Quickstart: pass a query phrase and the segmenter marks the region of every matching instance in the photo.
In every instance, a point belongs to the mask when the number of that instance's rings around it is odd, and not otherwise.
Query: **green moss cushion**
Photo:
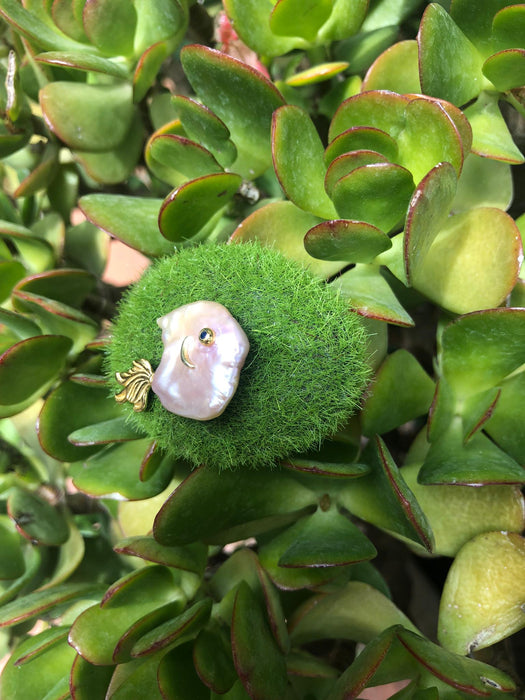
[[[154,264],[123,299],[114,326],[107,364],[114,392],[121,390],[114,378],[114,373],[129,370],[134,359],[147,358],[155,371],[161,359],[163,347],[157,319],[182,305],[201,300],[215,301],[223,304],[240,324],[250,341],[250,350],[241,374],[238,389],[223,415],[208,421],[199,421],[174,415],[166,410],[152,391],[145,412],[137,413],[126,403],[130,421],[157,441],[160,447],[197,465],[203,463],[216,468],[272,466],[279,457],[317,447],[325,437],[334,433],[357,407],[368,375],[365,353],[366,335],[359,318],[339,295],[302,268],[272,249],[247,244],[187,248]]]

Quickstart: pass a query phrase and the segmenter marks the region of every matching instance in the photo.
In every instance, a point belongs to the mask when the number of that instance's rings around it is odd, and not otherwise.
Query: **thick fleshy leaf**
[[[458,129],[443,107],[436,101],[425,99],[415,99],[410,101],[405,110],[405,125],[397,137],[399,152],[397,163],[410,170],[417,184],[423,177],[439,163],[445,161],[451,163],[459,176],[463,163],[463,147]]]
[[[26,273],[27,272],[23,264],[17,261],[11,261],[3,262],[0,262],[0,302],[5,301],[11,294],[13,287],[23,278]]]
[[[392,244],[388,236],[377,228],[362,221],[356,221],[336,219],[320,223],[309,230],[304,239],[304,247],[309,255],[322,260],[344,261],[359,263],[369,263],[380,253],[390,248]]]
[[[326,148],[325,153],[325,164],[329,165],[333,160],[339,156],[352,151],[361,150],[369,150],[381,153],[388,161],[395,162],[398,152],[397,144],[394,138],[385,131],[374,127],[362,126],[355,126],[347,129],[335,137]]]
[[[385,629],[398,623],[413,631],[417,631],[408,618],[385,596],[369,585],[358,581],[351,581],[335,593],[319,595],[311,598],[298,609],[290,621],[292,643],[302,644],[321,639],[348,639],[367,643]]]
[[[202,146],[186,138],[172,134],[154,136],[149,143],[150,155],[162,165],[170,167],[179,172],[184,178],[190,180],[202,177],[212,173],[221,173],[222,169],[209,151]]]
[[[50,578],[46,580],[45,584],[40,586],[40,590],[49,589],[65,582],[79,566],[87,553],[85,541],[83,537],[72,518],[66,514],[67,521],[69,532],[69,536],[65,543],[59,549],[55,567]]]
[[[260,472],[224,471],[220,473],[201,466],[191,474],[173,493],[158,513],[154,526],[154,536],[161,544],[171,545],[183,544],[201,539],[216,542],[227,542],[278,527],[294,521],[302,514],[312,509],[317,497],[285,472],[274,471],[266,473]],[[230,505],[226,511],[223,506],[226,496]],[[198,520],[193,516],[199,512]]]
[[[509,164],[488,158],[483,158],[471,152],[464,162],[464,166],[458,183],[456,195],[452,204],[452,212],[456,213],[480,206],[500,208],[505,211],[509,208],[513,198],[513,189],[511,168]]]
[[[102,151],[113,149],[122,143],[131,125],[133,113],[131,86],[127,83],[121,83],[110,85],[94,85],[61,81],[55,81],[46,85],[40,92],[40,103],[46,122],[54,134],[70,147],[81,150]]]
[[[133,248],[137,249],[147,255],[156,256],[172,253],[174,249],[173,245],[162,236],[158,228],[158,215],[162,200],[124,196],[120,195],[92,194],[81,197],[79,204],[86,217],[97,227],[109,233]]]
[[[42,334],[42,329],[34,323],[31,319],[4,308],[0,306],[0,323],[11,331],[16,336],[21,340],[25,340],[34,336]]]
[[[4,605],[15,599],[19,593],[34,581],[42,563],[41,549],[30,546],[25,549],[24,553],[25,571],[21,576],[11,581],[5,582],[1,585],[0,592],[0,604]]]
[[[206,564],[207,556],[207,547],[200,543],[194,543],[189,545],[176,547],[165,547],[149,536],[131,537],[119,541],[113,548],[119,553],[139,557],[145,560],[202,575]]]
[[[377,553],[369,539],[346,517],[339,512],[336,506],[325,509],[319,507],[314,514],[301,519],[289,529],[288,534],[293,536],[293,541],[279,559],[278,566],[292,568],[341,566],[373,558]]]
[[[67,520],[63,511],[59,506],[54,506],[38,495],[20,488],[16,488],[11,491],[7,503],[8,514],[15,524],[19,532],[27,539],[35,544],[56,546],[65,543],[69,536],[69,529]]]
[[[369,265],[357,265],[354,269],[350,270],[333,281],[334,288],[340,289],[342,294],[348,299],[349,305],[361,315],[369,318],[376,319],[403,326],[414,326],[413,320],[401,305],[377,267]]]
[[[446,648],[463,655],[470,653],[475,649],[487,647],[507,637],[525,626],[523,607],[525,603],[525,540],[516,533],[493,532],[479,535],[466,544],[457,555],[448,574],[441,600],[438,630],[439,642]]]
[[[110,681],[105,698],[112,698],[115,700],[131,700],[135,697],[146,697],[150,700],[165,700],[160,691],[158,678],[160,662],[160,656],[153,656],[143,660],[133,660],[116,666]],[[172,670],[168,663],[168,671]]]
[[[423,91],[432,96],[443,98],[460,107],[479,94],[483,86],[481,69],[482,65],[482,57],[443,7],[436,3],[431,3],[424,12],[418,33],[420,76]]]
[[[68,440],[74,445],[81,446],[86,446],[99,445],[117,442],[122,442],[143,437],[143,434],[139,433],[130,425],[125,416],[121,416],[109,420],[89,425],[74,431],[68,436]],[[78,383],[78,378],[74,380]]]
[[[322,63],[295,74],[286,80],[286,84],[293,87],[315,84],[329,79],[339,74],[348,68],[349,64],[343,60],[339,62]]]
[[[128,77],[128,73],[122,65],[115,62],[92,53],[88,53],[61,51],[49,51],[35,56],[35,60],[41,63],[72,68],[87,72],[96,72],[100,73],[124,80]]]
[[[444,162],[435,166],[419,183],[410,203],[406,220],[404,238],[404,249],[405,269],[407,280],[411,284],[413,276],[417,274],[434,240],[443,226],[449,214],[456,190],[457,182],[456,172],[450,163]]]
[[[395,43],[391,46],[378,57],[370,67],[364,79],[362,89],[369,90],[387,89],[401,94],[412,93],[421,93],[418,63],[418,46],[416,40],[406,40]]]
[[[404,349],[400,349],[387,357],[379,369],[372,385],[367,392],[368,396],[362,413],[363,427],[363,433],[368,436],[385,433],[401,425],[406,422],[426,413],[429,409],[434,393],[434,383],[423,369],[414,356]]]
[[[236,670],[247,692],[254,698],[284,697],[287,683],[285,658],[276,643],[271,632],[265,612],[248,585],[243,582],[239,586],[235,599],[233,611],[231,632],[233,657]]]
[[[313,123],[307,113],[300,108],[292,105],[286,105],[278,109],[273,116],[272,129],[272,148],[275,169],[281,185],[289,198],[301,208],[323,218],[334,218],[336,214],[334,207],[324,189],[324,179],[325,173],[323,145]],[[297,133],[301,133],[301,139],[297,139]]]
[[[320,448],[301,454],[294,454],[281,461],[281,464],[289,469],[311,476],[325,476],[337,478],[349,478],[358,477],[368,472],[367,466],[355,462],[358,452],[358,445],[349,445],[345,442],[334,440],[325,440]]]
[[[483,311],[466,315],[455,320],[444,329],[442,336],[442,374],[459,397],[464,398],[495,386],[525,363],[525,310],[501,308]]]
[[[338,502],[356,516],[381,528],[423,545],[428,551],[432,550],[433,541],[430,527],[414,495],[408,487],[381,438],[377,437],[374,442],[370,442],[362,456],[362,460],[371,467],[371,473],[359,479],[346,482],[344,487],[337,496]]]
[[[54,29],[52,23],[44,23],[34,12],[30,12],[24,8],[18,0],[2,0],[0,3],[0,13],[6,22],[10,23],[17,32],[19,32],[34,44],[48,50],[75,51],[85,51],[85,45],[79,43],[66,36],[61,32]]]
[[[71,444],[67,439],[70,434],[81,427],[105,420],[109,420],[121,415],[121,409],[114,401],[108,400],[106,387],[90,387],[72,382],[63,382],[48,396],[40,414],[37,430],[41,446],[45,451],[56,459],[63,461],[72,462],[85,458],[99,450],[100,446],[96,445],[91,447],[78,447]]]
[[[475,536],[483,532],[496,531],[521,532],[525,526],[525,515],[523,496],[519,487],[502,485],[478,487],[443,485],[426,486],[419,483],[417,477],[420,468],[418,464],[411,464],[402,468],[401,473],[408,485],[415,495],[428,520],[433,532],[435,540],[434,555],[454,557],[463,545]]]
[[[60,700],[68,696],[68,673],[75,654],[65,639],[61,639],[47,648],[44,652],[33,659],[29,665],[20,667],[15,666],[14,657],[10,659],[1,677],[0,684],[0,692],[3,697],[13,700],[39,700],[49,698],[49,700]],[[29,637],[16,647],[15,653],[17,656],[24,655],[29,648],[34,644],[34,637]],[[49,636],[49,630],[41,634],[47,637]]]
[[[183,95],[177,95],[172,98],[173,106],[181,122],[185,132],[189,137],[213,153],[217,159],[224,167],[228,167],[234,162],[237,155],[236,147],[230,139],[230,133],[228,128],[214,113],[205,106]]]
[[[103,700],[106,696],[106,692],[114,670],[112,666],[95,666],[91,664],[78,654],[71,665],[71,671],[69,680],[72,700]]]
[[[137,640],[131,651],[132,657],[137,658],[150,655],[175,644],[180,644],[187,640],[195,638],[199,632],[208,620],[211,612],[212,602],[211,598],[206,598],[196,603],[176,616],[172,616],[166,621],[147,632]]]
[[[31,230],[19,225],[6,221],[0,221],[0,239],[7,239],[14,247],[18,253],[23,264],[29,272],[34,273],[41,272],[53,266],[55,257],[52,246],[46,241],[34,235]]]
[[[476,432],[465,445],[464,440],[464,429],[460,416],[454,418],[450,426],[431,446],[419,475],[419,481],[423,484],[451,484],[470,485],[499,484],[525,484],[525,469],[499,448],[482,432]]]
[[[135,103],[140,102],[145,96],[155,81],[161,66],[167,55],[168,49],[165,42],[158,42],[145,50],[138,62],[133,77],[133,99]]]
[[[45,630],[43,632],[34,636],[31,636],[32,644],[25,648],[21,655],[16,654],[14,662],[15,666],[19,667],[35,659],[53,646],[61,641],[66,639],[68,630],[68,626],[58,626]]]
[[[333,160],[327,170],[324,182],[326,192],[331,196],[337,181],[357,168],[376,163],[384,163],[388,161],[383,155],[375,151],[363,150],[358,150],[343,154]]]
[[[499,90],[503,92],[515,88],[519,87],[525,84],[525,49],[512,48],[499,52],[488,58],[483,65],[483,73],[495,86]]]
[[[187,3],[182,0],[158,0],[153,4],[148,0],[134,0],[135,8],[137,12],[137,25],[134,37],[134,44],[135,54],[141,53],[151,46],[160,41],[165,41],[169,52],[175,49],[178,43],[182,38],[187,28],[189,15]]]
[[[190,45],[181,50],[181,62],[188,78],[197,95],[226,125],[230,131],[232,140],[238,148],[238,157],[232,166],[232,170],[251,180],[271,165],[271,146],[270,142],[271,118],[274,110],[283,104],[283,98],[271,82],[256,70],[218,51],[199,45]]]
[[[140,468],[144,455],[150,444],[150,439],[128,441],[117,445],[110,445],[84,462],[77,462],[71,466],[70,471],[74,484],[78,489],[95,497],[109,496],[117,494],[121,497],[131,500],[138,500],[150,498],[158,494],[165,489],[170,482],[173,470],[173,462],[167,458],[148,481],[140,480]],[[93,449],[91,448],[75,448],[79,449]]]
[[[28,292],[55,300],[74,307],[80,307],[90,292],[92,292],[96,284],[96,279],[89,273],[83,270],[62,268],[39,274],[30,276],[17,286],[17,291]]]
[[[58,609],[62,609],[77,600],[90,600],[97,599],[102,595],[103,587],[97,584],[80,584],[65,584],[49,589],[33,592],[17,599],[3,606],[0,612],[0,627],[11,626]]]
[[[39,163],[28,176],[24,178],[14,193],[14,197],[27,197],[47,187],[53,180],[58,170],[58,150],[55,144],[50,144],[45,150]]]
[[[196,236],[210,219],[228,204],[238,190],[242,180],[240,176],[233,173],[218,172],[193,179],[177,188],[164,200],[159,213],[159,225],[161,232],[165,238],[174,243],[182,243]]]
[[[230,690],[238,677],[233,664],[230,639],[225,630],[212,618],[205,628],[201,630],[195,641],[193,652],[193,661],[197,672],[201,680],[205,685],[216,693],[223,694]]]
[[[299,36],[311,42],[315,39],[320,28],[329,17],[332,12],[333,0],[289,0],[278,0],[271,13],[269,23],[271,31],[278,36]]]
[[[169,651],[162,658],[158,666],[158,672],[153,676],[154,688],[159,687],[163,700],[185,700],[190,697],[194,700],[208,700],[210,696],[209,692],[199,679],[194,666],[192,644],[185,644]],[[152,661],[158,657],[153,656]],[[147,696],[151,698],[151,693]]]
[[[524,157],[514,142],[498,105],[499,95],[483,91],[476,102],[468,106],[464,111],[465,116],[469,119],[473,133],[472,151],[481,156],[492,158],[513,164],[520,164],[524,162]]]
[[[90,40],[103,54],[128,56],[132,54],[135,29],[137,21],[137,15],[134,5],[125,0],[85,0],[82,18],[85,31]]]
[[[385,132],[390,136],[395,139],[403,127],[405,119],[405,108],[409,101],[408,97],[384,90],[377,90],[359,94],[349,98],[342,103],[335,114],[329,129],[329,140],[331,141],[341,133],[353,127],[372,127]]]
[[[287,201],[279,201],[270,203],[258,209],[243,220],[231,236],[231,241],[237,243],[255,240],[259,241],[264,245],[273,247],[281,252],[287,257],[299,263],[316,276],[325,279],[332,276],[341,270],[344,265],[340,258],[335,262],[320,262],[314,259],[305,249],[303,242],[305,235],[310,228],[318,223],[319,219],[312,214],[304,211],[291,202]]]
[[[41,389],[44,389],[63,367],[72,344],[70,339],[60,335],[45,335],[31,337],[16,344],[0,356],[0,403],[6,405],[21,403]]]
[[[404,218],[411,197],[414,189],[414,183],[411,173],[403,167],[388,163],[378,163],[358,168],[347,175],[338,180],[334,187],[332,195],[333,201],[340,217],[355,220],[361,220],[371,224],[385,232],[389,232],[393,228]]]
[[[499,306],[511,291],[517,279],[522,250],[519,232],[513,221],[506,213],[494,208],[478,208],[451,217],[434,240],[426,256],[412,276],[413,286],[441,306],[450,311],[462,314],[478,310]],[[480,270],[485,272],[481,277]]]
[[[493,440],[520,464],[525,464],[525,434],[521,428],[525,419],[523,398],[525,390],[525,372],[521,372],[510,377],[502,383],[497,405],[488,422],[484,425],[484,429]]]
[[[515,48],[525,48],[525,9],[522,3],[508,6],[502,8],[494,15],[492,23],[492,46],[496,46],[500,49]]]
[[[333,4],[334,6],[329,18],[319,31],[319,37],[326,41],[337,41],[353,35],[357,33],[366,15],[368,8],[368,3],[364,0],[336,0]]]
[[[21,542],[20,538],[13,527],[13,523],[5,516],[1,516],[0,521],[0,549],[2,552],[2,557],[0,561],[0,580],[11,580],[16,579],[23,575],[26,568],[22,551]]]
[[[122,656],[123,645],[127,646],[125,660],[129,660],[129,652],[134,641],[151,629],[158,625],[164,614],[164,619],[173,615],[177,605],[182,605],[182,591],[174,585],[172,576],[168,569],[160,566],[147,566],[116,581],[106,593],[101,603],[90,607],[77,617],[69,633],[69,643],[87,662],[97,665],[113,665],[117,656]],[[104,630],[104,635],[100,635],[100,630]],[[160,614],[154,614],[158,609]]]

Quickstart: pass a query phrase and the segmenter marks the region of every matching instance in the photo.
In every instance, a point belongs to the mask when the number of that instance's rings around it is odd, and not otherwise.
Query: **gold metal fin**
[[[144,359],[134,360],[133,365],[131,369],[122,373],[116,372],[115,377],[118,383],[125,387],[121,392],[115,395],[115,400],[119,403],[123,403],[127,401],[133,404],[133,411],[140,412],[145,410],[147,403],[148,396],[153,377],[153,371],[148,360]]]

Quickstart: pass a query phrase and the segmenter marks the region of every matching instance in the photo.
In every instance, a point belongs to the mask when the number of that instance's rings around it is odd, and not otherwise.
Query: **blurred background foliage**
[[[406,680],[396,699],[524,696],[525,558],[523,485],[525,456],[525,279],[523,274],[525,98],[525,6],[500,0],[423,2],[416,0],[231,0],[0,0],[0,175],[0,651],[6,658],[0,693],[5,700],[193,699],[334,700],[359,697],[366,687]],[[124,288],[104,273],[116,239],[152,260],[186,246],[257,240],[278,250],[339,290],[367,325],[373,378],[359,414],[314,453],[290,455],[272,471],[215,471],[171,459],[126,422],[126,409],[109,397],[102,366],[116,305]]]

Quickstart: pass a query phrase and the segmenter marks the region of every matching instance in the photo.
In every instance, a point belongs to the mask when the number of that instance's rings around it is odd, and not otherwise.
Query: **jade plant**
[[[347,700],[386,683],[395,698],[525,697],[525,502],[525,276],[521,269],[525,225],[522,156],[525,110],[525,5],[505,2],[349,0],[0,0],[0,170],[0,658],[0,697],[10,700],[161,700]],[[155,374],[165,350],[158,318],[201,300],[226,306],[250,341],[234,396],[218,417],[201,421],[168,411],[155,390]],[[128,290],[104,275],[112,238],[147,257],[149,268]],[[178,342],[178,364],[193,373],[196,354]],[[137,362],[141,396],[125,380]],[[213,323],[203,323],[202,343],[214,344]]]

